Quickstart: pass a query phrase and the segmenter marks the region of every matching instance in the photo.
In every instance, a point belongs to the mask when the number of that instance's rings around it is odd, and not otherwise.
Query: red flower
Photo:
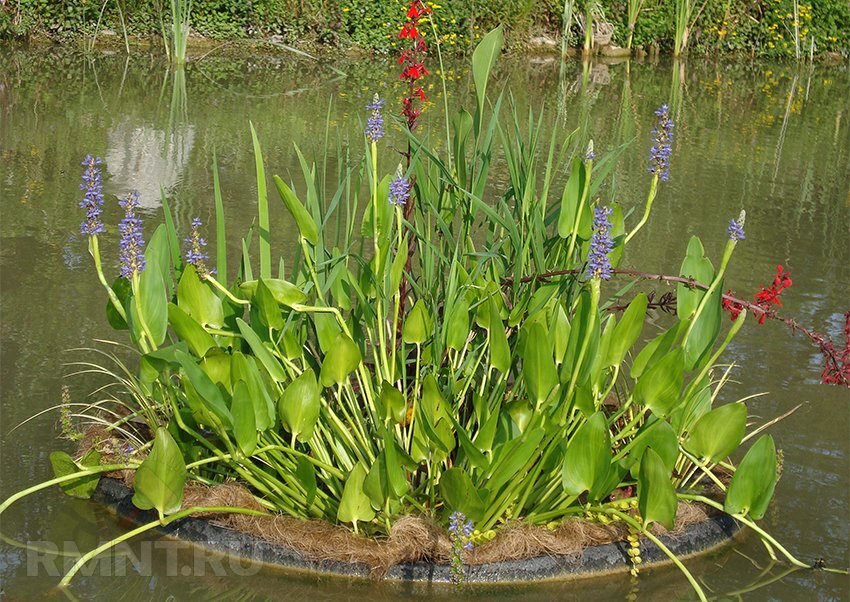
[[[403,26],[401,31],[398,36],[400,39],[409,38],[414,39],[420,36],[417,28],[415,23],[408,23]]]
[[[766,288],[762,284],[761,290],[754,294],[755,303],[750,308],[758,318],[759,323],[763,324],[767,316],[772,313],[774,306],[783,307],[779,297],[783,290],[792,286],[792,280],[789,273],[785,271],[783,265],[776,265],[776,275],[772,284]],[[743,305],[725,298],[721,301],[723,310],[728,311],[732,320],[736,319],[743,309]],[[727,295],[732,295],[730,290]]]
[[[425,75],[428,75],[428,71],[423,65],[422,63],[412,63],[407,66],[403,71],[401,75],[401,79],[407,79],[411,81],[419,79]]]
[[[408,22],[403,25],[398,37],[402,39],[410,39],[412,42],[411,46],[403,50],[398,59],[397,63],[403,66],[400,78],[408,82],[408,91],[402,102],[403,106],[402,114],[406,120],[407,126],[411,131],[415,127],[417,118],[421,115],[422,109],[415,105],[415,101],[424,102],[425,94],[422,87],[416,85],[416,81],[429,74],[423,63],[424,58],[427,53],[427,46],[419,29],[421,17],[430,13],[430,9],[419,0],[412,0],[407,11]]]
[[[722,309],[729,312],[731,320],[734,322],[743,310],[743,306],[740,304],[730,300],[724,297],[722,300]],[[731,290],[726,293],[732,297],[733,294]]]

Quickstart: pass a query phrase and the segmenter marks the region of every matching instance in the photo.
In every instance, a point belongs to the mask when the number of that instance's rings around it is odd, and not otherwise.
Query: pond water
[[[245,232],[257,209],[249,120],[256,126],[270,172],[301,182],[294,142],[309,156],[318,156],[327,139],[361,156],[364,105],[376,89],[396,108],[402,92],[393,60],[323,65],[289,56],[233,58],[214,53],[174,74],[156,57],[0,50],[0,498],[50,477],[49,451],[72,447],[60,439],[56,412],[43,414],[12,431],[14,426],[60,401],[60,386],[67,381],[77,401],[103,382],[91,376],[70,377],[68,362],[93,357],[73,348],[96,346],[95,339],[119,339],[103,318],[105,300],[79,232],[80,161],[88,152],[105,158],[107,199],[138,189],[149,225],[160,218],[160,185],[171,200],[178,228],[185,232],[193,216],[213,222],[212,157],[216,151],[231,233]],[[712,257],[719,258],[729,218],[747,209],[747,237],[735,252],[726,285],[746,297],[771,280],[778,263],[791,271],[795,284],[783,296],[783,313],[842,342],[843,315],[850,299],[850,78],[847,67],[797,67],[788,64],[626,63],[590,66],[514,57],[500,63],[495,77],[511,89],[519,113],[542,111],[546,132],[558,121],[562,132],[581,125],[593,137],[597,155],[628,144],[602,194],[631,208],[646,195],[646,167],[654,109],[663,103],[672,104],[677,125],[670,181],[662,186],[651,221],[628,251],[627,264],[650,272],[676,273],[690,235],[699,233]],[[749,402],[750,414],[763,421],[803,405],[771,430],[785,456],[782,477],[764,526],[800,558],[850,566],[850,395],[847,390],[819,385],[820,355],[807,341],[776,322],[760,326],[750,319],[725,356],[737,365],[723,395],[727,401],[765,392]],[[70,587],[71,599],[273,599],[287,597],[388,600],[403,597],[526,600],[678,599],[692,597],[686,581],[674,568],[645,569],[635,583],[625,575],[603,579],[455,591],[439,586],[406,586],[283,573],[275,570],[248,571],[150,539],[125,548],[143,563],[98,563]],[[20,549],[13,540],[37,542],[67,551],[86,550],[123,530],[118,520],[92,502],[73,500],[51,489],[26,500],[3,515],[0,549],[0,599],[64,598],[51,590],[61,566],[42,553]],[[745,535],[733,545],[687,563],[715,596],[749,588],[746,599],[832,600],[850,597],[847,577],[811,571],[796,572],[755,589],[781,572],[763,573],[769,557],[755,537]],[[448,105],[472,104],[472,79],[464,61],[447,68]],[[295,241],[283,206],[272,203],[272,250],[287,258]],[[439,146],[442,98],[436,82],[424,120]],[[114,227],[103,237],[107,255],[115,248],[117,233]],[[109,202],[104,221],[114,224],[119,220],[117,203]],[[392,171],[398,158],[388,150],[381,168]]]

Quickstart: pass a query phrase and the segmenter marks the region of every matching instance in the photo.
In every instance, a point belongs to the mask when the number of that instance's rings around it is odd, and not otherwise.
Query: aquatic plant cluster
[[[735,517],[791,563],[806,568],[756,522],[764,516],[777,481],[777,454],[773,438],[759,426],[749,433],[745,402],[717,402],[732,369],[717,362],[754,307],[765,313],[791,281],[783,274],[751,304],[744,302],[723,333],[723,280],[737,244],[744,240],[744,215],[733,221],[717,268],[696,235],[688,241],[677,284],[676,307],[664,331],[643,342],[650,296],[610,294],[605,283],[614,276],[641,279],[647,275],[617,267],[646,222],[672,156],[672,120],[664,107],[658,110],[649,190],[640,220],[632,220],[617,202],[603,203],[600,192],[612,155],[595,156],[576,131],[553,132],[549,149],[538,148],[539,128],[525,137],[517,121],[501,126],[504,95],[488,98],[487,83],[504,41],[501,28],[486,34],[472,56],[476,107],[448,117],[450,143],[440,150],[428,146],[417,125],[423,68],[418,32],[424,6],[414,0],[402,36],[414,45],[400,63],[411,92],[401,111],[409,149],[401,153],[382,147],[385,103],[377,96],[364,108],[363,160],[345,161],[335,189],[326,190],[328,177],[295,148],[302,166],[303,192],[275,174],[273,187],[299,234],[297,256],[273,261],[265,164],[259,138],[251,125],[257,175],[258,222],[242,240],[237,276],[228,282],[224,212],[215,165],[215,270],[198,218],[182,241],[164,197],[164,218],[144,248],[135,194],[122,201],[121,277],[108,283],[100,253],[102,191],[99,160],[87,156],[83,183],[86,232],[97,275],[109,297],[108,318],[139,350],[138,366],[121,366],[120,412],[107,419],[107,433],[121,441],[121,456],[94,448],[78,459],[57,451],[50,458],[58,478],[10,497],[0,508],[54,483],[78,497],[90,496],[100,475],[117,470],[135,471],[133,504],[159,516],[133,535],[196,513],[277,513],[347,525],[362,536],[385,536],[401,518],[413,513],[447,526],[452,579],[460,583],[477,550],[515,521],[543,529],[577,517],[589,517],[655,543],[680,568],[701,600],[706,596],[699,582],[655,534],[654,524],[674,528],[680,504],[695,502]],[[237,480],[256,498],[256,508],[182,506],[184,486],[191,481],[211,486]],[[511,185],[493,193],[489,170],[497,153],[506,166]],[[102,546],[81,558],[61,581],[66,584]],[[736,466],[729,458],[751,437],[756,440]],[[341,228],[323,228],[338,219]]]

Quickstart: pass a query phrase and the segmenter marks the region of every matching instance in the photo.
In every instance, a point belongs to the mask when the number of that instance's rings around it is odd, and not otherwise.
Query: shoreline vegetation
[[[850,56],[850,5],[840,0],[759,0],[745,5],[721,0],[595,0],[590,2],[551,0],[477,0],[473,2],[446,0],[430,4],[434,28],[425,28],[423,36],[438,41],[444,54],[466,54],[479,42],[483,32],[501,24],[505,31],[505,49],[511,52],[550,55],[633,57],[688,54],[701,57],[794,59],[801,61],[845,62]],[[187,28],[180,33],[190,59],[216,51],[296,51],[328,56],[359,57],[396,54],[403,42],[395,33],[404,18],[404,5],[397,0],[342,0],[330,4],[321,0],[258,0],[254,2],[197,0],[192,5]],[[113,0],[73,3],[64,0],[45,4],[30,0],[20,0],[0,5],[0,43],[79,46],[92,51],[95,47],[121,49],[128,53],[141,50],[159,50],[168,55],[173,16],[167,2],[150,0]],[[586,33],[585,22],[593,24]]]

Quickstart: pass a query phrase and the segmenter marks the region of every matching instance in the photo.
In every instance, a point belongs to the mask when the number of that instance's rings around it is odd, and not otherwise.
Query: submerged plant
[[[378,150],[378,100],[369,105],[371,123],[364,132],[366,154],[359,166],[346,163],[333,194],[321,194],[330,178],[296,148],[306,188],[303,195],[278,175],[271,180],[297,234],[297,258],[273,260],[265,166],[259,140],[252,126],[258,196],[258,231],[244,237],[236,276],[227,281],[223,207],[215,168],[217,265],[212,269],[197,217],[182,249],[165,198],[164,223],[149,236],[142,272],[137,254],[131,279],[107,285],[94,233],[89,238],[98,276],[110,295],[109,319],[140,351],[139,365],[122,371],[119,385],[128,396],[118,417],[103,418],[109,431],[134,447],[114,463],[61,457],[56,479],[10,497],[0,508],[51,484],[93,487],[100,475],[117,470],[136,470],[134,505],[156,511],[156,520],[119,537],[116,542],[198,512],[276,513],[349,525],[357,536],[385,536],[407,515],[421,515],[447,527],[451,550],[444,553],[454,579],[461,580],[474,529],[496,536],[512,520],[537,529],[589,514],[655,543],[682,571],[702,600],[706,596],[699,582],[655,533],[655,523],[674,528],[679,504],[697,502],[726,513],[748,526],[791,563],[805,566],[756,523],[766,513],[777,479],[774,439],[763,433],[737,465],[730,459],[742,443],[772,423],[745,434],[751,419],[745,402],[718,403],[728,372],[720,372],[720,355],[758,305],[744,302],[739,318],[722,332],[723,280],[742,234],[740,217],[716,269],[696,235],[688,242],[679,276],[652,275],[618,267],[630,241],[646,222],[668,159],[671,125],[665,107],[659,108],[654,171],[642,217],[635,225],[619,205],[602,203],[594,157],[575,134],[553,133],[545,168],[540,166],[539,125],[526,137],[516,116],[508,128],[499,123],[503,96],[486,103],[487,80],[503,43],[500,28],[486,35],[472,57],[477,104],[474,113],[460,111],[449,132],[455,164],[419,137],[406,104],[410,163],[389,174],[383,171]],[[677,299],[664,331],[645,343],[642,335],[651,305],[648,294],[610,298],[604,281],[615,276],[676,283]],[[239,481],[262,509],[183,507],[183,487],[192,480],[209,486]],[[492,195],[491,163],[500,147],[510,182],[499,195]],[[424,6],[414,1],[404,37],[417,43]],[[62,580],[65,585],[85,562],[108,547],[106,543],[83,557]],[[430,551],[415,549],[404,560],[423,559]],[[555,174],[570,173],[561,191]],[[129,432],[128,421],[146,427]]]

